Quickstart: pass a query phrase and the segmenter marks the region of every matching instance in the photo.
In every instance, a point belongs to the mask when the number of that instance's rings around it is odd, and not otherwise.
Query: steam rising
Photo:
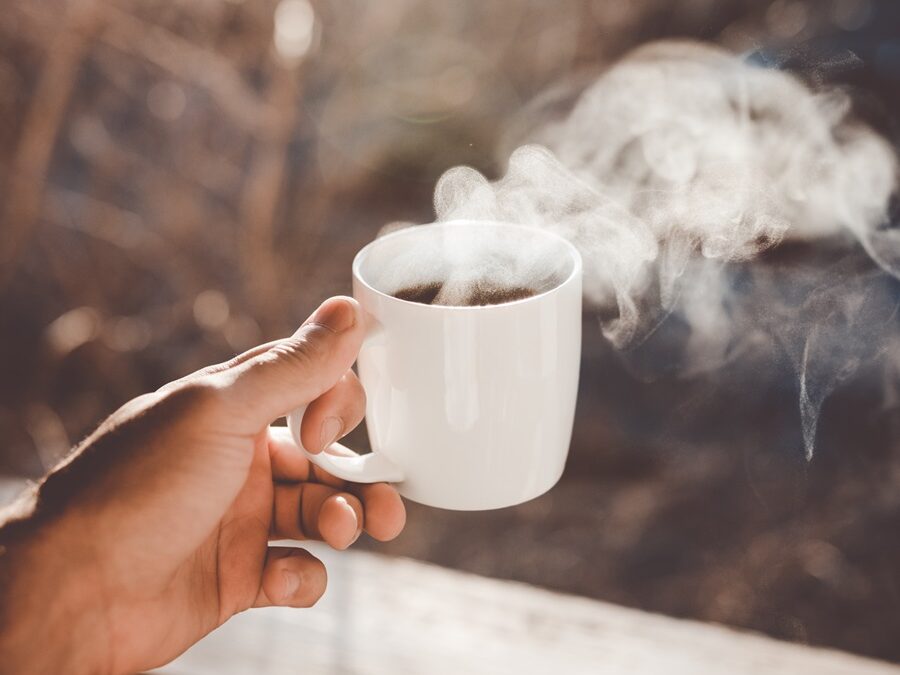
[[[711,368],[750,350],[755,340],[772,339],[782,345],[794,364],[800,381],[800,405],[807,456],[811,458],[819,410],[826,396],[861,364],[884,352],[896,330],[897,287],[889,274],[900,279],[900,232],[887,226],[889,201],[897,183],[897,157],[891,145],[869,127],[852,119],[850,99],[838,89],[813,91],[789,73],[756,67],[720,49],[695,43],[667,42],[648,45],[630,54],[583,91],[565,115],[541,112],[526,145],[512,153],[506,174],[493,183],[472,168],[458,167],[445,172],[435,190],[435,206],[439,222],[463,218],[518,223],[552,229],[573,241],[584,256],[586,297],[599,309],[605,336],[620,349],[633,348],[647,338],[673,312],[692,329],[681,354],[685,374]],[[763,251],[788,241],[827,241],[869,253],[860,269],[814,269],[776,285],[771,269],[748,262]],[[734,278],[741,269],[749,279],[738,288]],[[788,316],[770,323],[782,311]]]

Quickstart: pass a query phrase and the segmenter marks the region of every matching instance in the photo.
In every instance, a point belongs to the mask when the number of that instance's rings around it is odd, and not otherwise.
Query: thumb
[[[356,359],[365,331],[361,308],[353,298],[340,296],[326,300],[291,337],[278,342],[265,351],[216,376],[224,380],[221,393],[231,401],[240,412],[240,417],[249,423],[248,433],[255,433],[275,419],[285,415],[293,409],[309,403],[333,387],[350,368]]]

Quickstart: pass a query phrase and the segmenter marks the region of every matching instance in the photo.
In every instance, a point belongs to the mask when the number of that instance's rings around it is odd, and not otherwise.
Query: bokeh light
[[[274,46],[280,57],[290,64],[303,60],[313,44],[315,24],[315,13],[308,0],[281,0],[275,11],[274,22]]]

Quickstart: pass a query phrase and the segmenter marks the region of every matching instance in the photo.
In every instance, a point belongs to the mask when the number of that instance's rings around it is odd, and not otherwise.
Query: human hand
[[[363,529],[379,541],[397,537],[405,522],[405,510],[397,492],[389,484],[357,485],[344,483],[310,464],[285,429],[268,425],[299,405],[309,404],[300,435],[306,448],[320,450],[356,426],[364,416],[364,393],[351,368],[365,334],[361,310],[350,297],[326,300],[293,337],[255,348],[226,363],[207,368],[132,401],[116,412],[40,485],[33,501],[0,530],[0,604],[6,611],[0,621],[0,672],[131,672],[164,664],[233,615],[249,608],[276,605],[308,608],[325,592],[326,572],[321,562],[302,549],[266,546],[271,539],[321,539],[337,549],[351,545]]]

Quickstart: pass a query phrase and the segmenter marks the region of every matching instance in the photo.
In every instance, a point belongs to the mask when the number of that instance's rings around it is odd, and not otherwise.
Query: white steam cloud
[[[512,153],[506,175],[493,183],[472,168],[458,167],[445,172],[435,190],[437,220],[471,219],[518,223],[551,229],[570,239],[583,252],[586,298],[599,308],[604,333],[617,348],[631,348],[647,338],[665,318],[675,312],[692,330],[684,348],[684,371],[691,373],[735,358],[776,313],[766,309],[765,277],[755,279],[754,304],[760,315],[743,317],[736,308],[732,268],[785,240],[858,242],[882,270],[833,277],[828,284],[814,273],[810,293],[794,303],[803,308],[793,326],[802,336],[785,345],[800,378],[801,411],[807,455],[811,457],[820,406],[830,391],[867,358],[884,351],[890,339],[858,340],[861,333],[891,334],[895,329],[896,289],[873,291],[869,284],[900,276],[900,232],[886,226],[890,200],[897,184],[898,164],[894,148],[871,128],[853,119],[849,97],[837,89],[814,91],[789,73],[756,67],[721,49],[695,43],[662,41],[634,51],[585,89],[566,113],[544,111],[527,139],[531,142]],[[773,325],[767,333],[779,339],[792,331]]]

